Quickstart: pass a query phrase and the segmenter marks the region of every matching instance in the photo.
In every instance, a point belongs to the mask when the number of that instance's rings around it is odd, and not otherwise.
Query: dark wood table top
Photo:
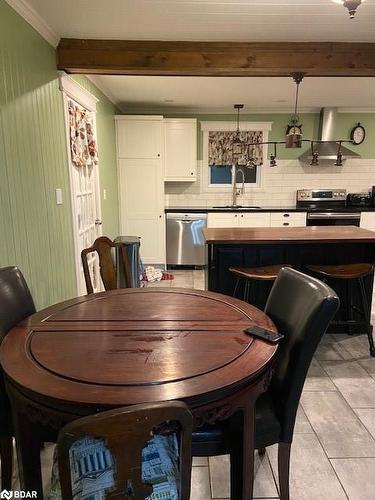
[[[307,227],[257,228],[243,228],[239,227],[229,228],[209,228],[203,229],[206,243],[234,244],[232,243],[245,244],[283,244],[324,243],[346,243],[350,242],[355,243],[361,243],[368,242],[375,243],[375,231],[371,231],[354,226],[311,226]]]
[[[181,399],[187,401],[192,407],[200,405],[200,398],[205,395],[204,403],[243,386],[267,367],[276,350],[275,346],[245,334],[244,329],[255,324],[277,331],[272,322],[263,312],[241,301],[221,294],[184,289],[149,289],[122,289],[78,298],[58,304],[35,314],[10,331],[1,346],[0,355],[1,364],[7,376],[22,392],[56,402],[68,402],[75,405],[116,406],[147,402]]]

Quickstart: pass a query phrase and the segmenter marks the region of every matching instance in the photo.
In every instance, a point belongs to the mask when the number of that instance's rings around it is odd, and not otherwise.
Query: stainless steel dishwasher
[[[207,225],[207,213],[167,213],[166,218],[166,260],[167,266],[204,266],[206,263],[206,256],[205,243],[203,235],[203,230]]]

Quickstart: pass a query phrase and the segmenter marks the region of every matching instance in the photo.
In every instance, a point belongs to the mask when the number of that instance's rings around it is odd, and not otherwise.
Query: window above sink
[[[203,154],[202,177],[201,185],[204,192],[220,192],[232,190],[232,175],[233,165],[209,165],[209,141],[212,140],[212,135],[216,132],[229,132],[228,137],[229,141],[231,136],[236,130],[236,122],[218,121],[204,121],[200,123],[203,136]],[[272,126],[272,122],[241,122],[241,130],[245,133],[250,133],[261,136],[263,141],[267,141],[269,132]],[[250,168],[244,166],[242,169],[245,175],[245,189],[249,188],[252,189],[261,187],[262,166],[257,166]],[[268,150],[267,145],[263,145],[257,155],[263,161],[268,158]],[[225,140],[225,135],[216,138],[218,140]]]

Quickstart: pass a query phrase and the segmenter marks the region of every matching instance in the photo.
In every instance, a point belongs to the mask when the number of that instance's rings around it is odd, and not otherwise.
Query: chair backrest
[[[339,299],[334,291],[321,281],[290,268],[282,268],[273,286],[265,307],[265,312],[274,322],[279,332],[286,336],[280,345],[270,389],[282,427],[282,439],[289,443],[292,439],[297,408],[309,366],[316,349],[323,335],[326,331],[339,306]]]
[[[87,255],[93,252],[97,252],[99,259],[99,264],[100,272],[104,287],[106,291],[116,289],[117,287],[117,274],[112,253],[112,248],[119,248],[119,250],[122,254],[122,261],[124,265],[124,274],[126,286],[131,288],[131,282],[129,264],[125,246],[114,242],[107,237],[103,236],[96,239],[94,243],[91,247],[82,250],[81,255],[82,262],[87,292],[89,294],[93,293],[93,287],[87,257]]]
[[[161,498],[175,498],[172,491],[167,495],[168,489],[172,490],[176,486],[179,500],[190,500],[192,414],[183,402],[168,402],[166,403],[144,404],[108,411],[79,419],[68,424],[60,431],[58,439],[58,461],[62,500],[82,498],[82,479],[84,484],[86,475],[90,474],[91,488],[98,488],[93,483],[97,477],[104,487],[99,489],[109,498],[113,497],[143,500],[153,492],[152,484],[155,484],[155,493],[159,493]]]
[[[8,267],[0,268],[0,343],[11,328],[18,324],[19,322],[35,312],[35,306],[30,292],[26,282],[20,270],[14,266]]]

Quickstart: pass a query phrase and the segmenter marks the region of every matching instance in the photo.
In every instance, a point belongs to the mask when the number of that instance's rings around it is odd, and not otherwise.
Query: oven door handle
[[[360,213],[331,213],[324,212],[320,213],[312,213],[308,214],[307,218],[310,219],[334,219],[332,218],[339,219],[353,219],[357,220],[360,219],[361,215]]]

